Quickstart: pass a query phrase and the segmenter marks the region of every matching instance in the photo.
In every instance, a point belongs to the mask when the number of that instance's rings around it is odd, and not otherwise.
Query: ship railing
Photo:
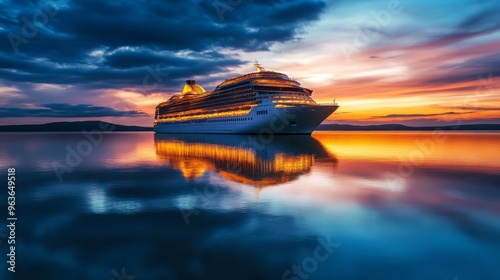
[[[339,106],[337,102],[333,101],[335,102],[325,102],[317,103],[318,106]]]

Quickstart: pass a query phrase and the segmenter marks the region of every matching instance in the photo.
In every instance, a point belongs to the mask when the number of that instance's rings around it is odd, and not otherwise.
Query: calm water
[[[155,135],[151,133],[109,133],[90,146],[84,134],[0,134],[0,165],[5,176],[7,167],[15,167],[17,184],[16,271],[14,279],[134,279],[214,279],[392,279],[445,280],[500,279],[500,133],[447,133],[443,135],[429,133],[360,133],[320,132],[310,136],[276,137],[265,146],[261,140],[240,136]],[[3,222],[6,214],[6,194],[2,191],[1,208]],[[3,257],[8,253],[4,237],[0,245]],[[1,261],[2,274],[6,275],[7,264]],[[0,232],[5,238],[6,228]]]

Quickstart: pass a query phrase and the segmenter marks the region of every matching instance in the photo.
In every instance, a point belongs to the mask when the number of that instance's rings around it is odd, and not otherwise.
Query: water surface
[[[108,133],[92,145],[82,133],[64,134],[0,134],[0,166],[17,168],[17,270],[14,279],[127,279],[127,275],[142,279],[479,279],[500,279],[498,264],[500,255],[500,133],[317,132],[310,136],[276,136],[270,141],[248,136],[186,135],[156,135],[152,133]],[[2,241],[0,248],[6,252],[6,242]],[[2,261],[1,268],[6,272],[6,264]],[[0,205],[6,210],[5,198]]]

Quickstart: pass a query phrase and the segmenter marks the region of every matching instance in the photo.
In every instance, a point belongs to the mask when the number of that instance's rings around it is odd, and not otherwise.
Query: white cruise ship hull
[[[298,105],[287,108],[275,108],[274,104],[255,106],[250,113],[244,116],[197,120],[181,122],[158,122],[155,124],[154,131],[160,133],[205,133],[228,134],[260,134],[264,135],[273,134],[311,134],[317,127],[324,120],[338,108],[338,105]],[[257,111],[265,111],[265,114],[258,114]]]

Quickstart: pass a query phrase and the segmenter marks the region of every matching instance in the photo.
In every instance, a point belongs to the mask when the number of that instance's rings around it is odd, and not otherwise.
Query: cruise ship
[[[161,133],[214,133],[237,134],[311,134],[317,126],[335,111],[339,106],[335,101],[327,104],[321,104],[316,102],[311,98],[312,90],[301,86],[299,82],[282,73],[266,70],[259,63],[255,62],[256,71],[245,75],[227,79],[211,91],[207,91],[194,80],[187,80],[181,94],[173,95],[168,101],[158,104],[155,111],[154,131]]]

